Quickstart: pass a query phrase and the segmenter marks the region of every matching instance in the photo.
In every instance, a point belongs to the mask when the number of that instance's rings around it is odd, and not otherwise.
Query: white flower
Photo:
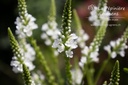
[[[32,80],[36,82],[34,83],[37,85],[42,85],[42,83],[45,78],[45,76],[39,71],[32,73]]]
[[[36,85],[34,81],[31,80],[31,85]]]
[[[111,51],[111,46],[109,45],[105,46],[104,45],[104,50],[106,50],[109,54]]]
[[[91,43],[90,47],[85,46],[84,49],[81,52],[83,56],[83,57],[81,57],[81,61],[80,62],[84,64],[86,63],[87,59],[88,56],[91,59],[91,62],[98,62],[99,61],[98,55],[100,54],[98,53],[99,49],[98,49],[98,46],[95,47],[95,49],[93,51],[91,51],[93,48],[92,48],[93,43]],[[90,51],[91,51],[91,52]],[[90,52],[90,53],[89,53]],[[82,64],[81,65],[82,65]]]
[[[25,16],[25,17],[27,21],[24,21],[22,17],[17,17],[16,20],[15,25],[16,23],[16,30],[17,28],[16,33],[19,37],[20,38],[30,37],[32,34],[32,30],[39,28],[38,27],[36,23],[35,25],[35,21],[36,19],[31,15],[26,13]]]
[[[66,51],[66,53],[67,57],[72,58],[73,57],[73,53],[70,49]]]
[[[112,52],[111,55],[112,58],[114,59],[117,55],[117,53],[116,52]]]
[[[49,21],[49,22],[42,25],[42,30],[43,34],[42,32],[41,37],[44,41],[45,39],[45,44],[49,46],[52,45],[52,44],[55,39],[57,39],[60,34],[60,32],[58,28],[57,27],[57,23],[54,21]]]
[[[49,29],[48,24],[46,23],[42,25],[42,31],[45,31]]]
[[[12,60],[10,65],[14,67],[12,69],[15,73],[22,72],[23,72],[22,64],[18,61],[17,60],[16,56],[15,59]]]
[[[76,69],[72,69],[71,72],[73,81],[73,85],[80,84],[82,79],[83,75],[82,71],[78,68]]]
[[[79,66],[83,68],[85,63],[87,62],[87,57],[86,56],[82,56],[79,63]]]
[[[121,54],[119,55],[123,57],[125,56],[125,51],[124,50],[128,48],[128,45],[127,47],[126,42],[123,42],[122,44],[123,39],[121,38],[117,39],[116,41],[112,41],[111,40],[110,45],[105,46],[104,49],[109,53],[112,58],[116,58],[117,54]]]
[[[125,56],[125,52],[126,51],[122,50],[119,52],[120,56],[124,57]]]
[[[64,51],[65,48],[63,44],[61,39],[56,39],[53,44],[52,46],[53,48],[57,48],[58,52],[60,52],[60,53]]]
[[[31,45],[25,42],[21,42],[19,43],[20,47],[20,52],[24,54],[21,56],[16,56],[12,57],[11,66],[13,66],[13,70],[15,73],[22,72],[23,71],[22,66],[21,60],[20,62],[18,58],[20,58],[28,68],[31,72],[35,67],[33,63],[32,63],[35,59],[35,52],[33,48],[32,49]],[[20,43],[21,43],[21,44],[20,45]]]
[[[83,63],[86,63],[87,62],[87,58],[83,56],[81,59],[82,64]]]
[[[86,45],[82,51],[81,50],[82,54],[87,55],[88,55],[89,49]]]
[[[78,38],[75,34],[71,34],[65,44],[66,46],[71,48],[72,49],[78,48],[77,47],[77,38]]]
[[[94,26],[100,26],[100,25],[103,20],[107,20],[108,22],[110,14],[110,13],[111,12],[107,11],[107,7],[105,3],[101,10],[103,12],[98,13],[98,12],[100,9],[98,7],[94,6],[94,8],[90,13],[91,17],[90,15],[89,20],[90,21],[92,22]]]
[[[91,52],[90,57],[92,60],[92,61],[97,62],[99,61],[99,58],[97,56],[99,55],[97,51],[93,51],[95,52]]]
[[[88,34],[83,31],[85,30],[81,29],[80,28],[78,35],[78,39],[77,42],[78,40],[78,45],[83,49],[85,47],[85,43],[89,38]]]

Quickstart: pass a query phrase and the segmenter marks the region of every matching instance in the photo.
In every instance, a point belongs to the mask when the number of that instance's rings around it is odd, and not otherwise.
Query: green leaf
[[[128,73],[128,68],[124,68],[124,70],[123,68],[124,72]]]
[[[30,39],[30,43],[31,43],[36,53],[36,55],[39,61],[43,67],[46,75],[47,77],[48,83],[51,85],[57,85],[57,83],[55,81],[55,77],[53,76],[51,71],[44,56],[41,51],[39,47],[36,42],[36,40],[32,37],[28,38]]]

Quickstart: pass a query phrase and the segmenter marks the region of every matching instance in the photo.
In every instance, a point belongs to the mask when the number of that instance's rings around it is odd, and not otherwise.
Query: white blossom
[[[111,41],[109,45],[105,46],[104,49],[106,51],[110,54],[111,58],[116,58],[117,54],[118,54],[123,57],[125,56],[125,51],[124,50],[128,48],[128,45],[127,47],[126,42],[123,42],[122,44],[123,39],[121,38],[120,38],[115,41]]]
[[[16,23],[16,30],[17,28],[16,33],[20,39],[21,38],[30,37],[32,34],[32,30],[39,28],[38,27],[36,23],[35,25],[35,20],[36,20],[33,16],[27,13],[26,12],[25,17],[27,21],[26,21],[21,17],[17,17],[16,20],[15,25]]]
[[[32,49],[31,45],[25,42],[21,44],[20,45],[21,51],[20,51],[22,54],[22,56],[16,56],[12,57],[11,66],[13,66],[13,70],[15,73],[22,72],[23,72],[22,64],[20,60],[19,62],[19,57],[21,59],[31,72],[35,67],[33,63],[32,63],[35,59],[35,52],[33,48]]]
[[[109,45],[105,46],[104,45],[104,50],[106,50],[109,54],[111,51],[111,46]]]
[[[71,34],[65,44],[66,46],[71,48],[72,49],[78,48],[77,47],[77,38],[78,38],[75,34]]]
[[[82,71],[78,68],[74,69],[72,69],[71,72],[73,81],[73,85],[80,84],[82,79],[83,75]]]
[[[44,41],[47,46],[48,46],[52,45],[53,41],[58,38],[58,37],[60,34],[60,32],[58,28],[57,27],[57,23],[53,20],[54,21],[49,21],[49,22],[42,25],[42,30],[43,34],[42,32],[41,37],[43,40],[46,40]]]
[[[78,41],[77,39],[78,43],[78,45],[81,46],[79,47],[83,49],[85,47],[85,43],[89,38],[88,34],[83,31],[85,30],[81,29],[79,31],[78,37]]]
[[[56,39],[53,44],[52,46],[53,48],[57,48],[58,52],[60,52],[60,53],[64,51],[65,48],[63,44],[61,39]]]
[[[112,59],[116,58],[117,54],[116,52],[112,52],[110,56],[112,57],[110,58],[114,58]]]
[[[70,49],[66,51],[66,53],[67,57],[72,58],[73,57],[73,53]]]
[[[37,72],[33,72],[32,75],[32,80],[36,82],[34,83],[37,85],[42,85],[42,83],[45,78],[45,76],[38,70]]]
[[[71,50],[77,48],[77,39],[78,37],[74,34],[70,34],[68,37],[67,41],[65,41],[65,44],[62,40],[61,37],[62,39],[63,38],[65,37],[63,35],[59,38],[55,40],[52,46],[54,49],[55,47],[60,54],[62,52],[65,51],[66,56],[70,58],[74,57],[73,56],[73,51]],[[67,48],[68,46],[68,49],[65,50],[65,48]]]
[[[31,85],[36,85],[34,81],[31,80]]]
[[[15,73],[22,72],[23,72],[23,68],[22,64],[18,61],[16,57],[14,56],[12,60],[10,65],[14,67],[12,69]],[[15,59],[14,60],[14,58],[15,58]]]
[[[95,52],[91,52],[90,57],[92,60],[92,61],[97,62],[99,61],[99,58],[97,56],[99,55],[98,51],[93,51]]]
[[[89,21],[91,21],[92,22],[94,26],[100,26],[101,22],[104,20],[109,20],[110,13],[111,12],[107,11],[107,7],[105,3],[104,5],[100,10],[98,7],[94,6],[94,8],[90,13]],[[103,12],[98,13],[99,10]]]
[[[82,56],[79,63],[79,66],[83,68],[85,63],[87,62],[87,57],[83,56]]]

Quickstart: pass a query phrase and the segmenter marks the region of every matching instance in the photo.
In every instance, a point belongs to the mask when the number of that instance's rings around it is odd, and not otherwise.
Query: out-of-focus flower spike
[[[77,13],[75,9],[73,11],[75,22],[76,26],[75,24],[76,28],[76,33],[78,37],[79,37],[77,41],[78,41],[78,44],[82,50],[84,48],[86,44],[85,43],[89,38],[88,34],[84,32],[84,29],[83,31],[82,26],[79,18]]]
[[[123,35],[123,38],[125,42],[128,38],[128,27],[127,27]]]
[[[102,9],[104,6],[105,3],[106,5],[107,1],[108,0],[99,0],[99,4],[98,5],[99,9]]]
[[[51,0],[51,3],[49,15],[48,17],[49,21],[54,21],[56,16],[56,11],[55,0]]]
[[[80,20],[77,13],[76,9],[73,9],[73,11],[75,22],[77,30],[78,30],[82,28]],[[77,31],[76,30],[76,32],[77,32]]]

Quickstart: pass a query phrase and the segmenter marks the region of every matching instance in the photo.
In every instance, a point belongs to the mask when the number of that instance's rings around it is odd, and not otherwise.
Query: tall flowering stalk
[[[75,9],[73,11],[75,22],[76,26],[75,24],[76,28],[76,33],[78,37],[77,43],[78,41],[78,46],[80,47],[81,51],[81,55],[83,59],[80,60],[84,60],[84,56],[83,58],[84,54],[82,51],[86,45],[86,42],[89,38],[88,34],[83,30],[81,25],[80,20],[77,13]],[[72,69],[71,73],[72,72],[73,83],[75,83],[79,85],[80,85],[83,77],[84,71],[83,73],[81,69],[80,68],[80,67],[75,68],[77,69]]]
[[[21,48],[21,50],[24,54],[24,58],[23,56],[25,64],[28,66],[30,71],[34,69],[35,67],[33,63],[33,62],[35,59],[35,52],[31,45],[27,42],[26,43],[26,38],[31,36],[32,34],[32,30],[37,29],[38,26],[33,22],[36,20],[33,16],[32,18],[32,15],[28,14],[27,11],[26,6],[27,8],[26,3],[24,0],[18,0],[18,1],[19,17],[17,17],[15,22],[16,26],[16,33],[18,37],[18,41]],[[12,59],[11,64],[12,67],[14,62],[15,64],[15,55]],[[18,72],[14,67],[13,70],[14,72]]]
[[[77,47],[77,43],[76,41],[78,37],[73,33],[71,33],[71,18],[72,14],[71,7],[71,0],[66,0],[66,1],[63,12],[62,19],[62,27],[61,34],[60,38],[56,39],[54,43],[53,44],[53,48],[57,48],[58,52],[65,52],[65,60],[66,68],[65,66],[66,73],[67,83],[68,85],[72,85],[72,79],[70,69],[71,67],[70,62],[70,58],[74,57],[73,56],[73,52],[72,49],[75,49]]]
[[[77,13],[75,9],[73,11],[76,27],[76,33],[78,37],[78,41],[77,39],[78,43],[78,44],[81,49],[82,51],[86,45],[86,41],[89,39],[89,35],[82,29],[81,23]]]
[[[24,62],[23,57],[23,53],[22,53],[18,43],[15,38],[10,29],[9,27],[8,30],[8,34],[10,41],[11,46],[14,54],[15,56],[15,60],[13,64],[13,65],[19,72],[23,73],[23,77],[25,82],[25,85],[35,85],[34,82],[35,81],[32,81],[29,70]]]
[[[34,23],[35,19],[35,18],[31,16],[31,15],[27,13],[27,8],[25,0],[18,0],[18,4],[19,12],[20,17],[18,17],[15,23],[17,25],[16,29],[17,28],[16,32],[19,36],[19,39],[22,40],[27,38],[29,39],[31,44],[34,48],[33,48],[37,57],[37,59],[38,57],[42,66],[43,66],[46,73],[46,75],[48,78],[48,80],[49,84],[53,85],[57,85],[56,84],[54,80],[54,76],[52,76],[52,74],[43,55],[40,50],[41,49],[37,46],[36,42],[32,36],[32,30],[37,28],[37,25]],[[21,44],[23,44],[22,42]]]
[[[104,47],[104,48],[108,53],[111,58],[115,58],[117,55],[118,54],[123,57],[125,56],[125,49],[127,49],[128,47],[126,44],[127,43],[128,35],[128,27],[127,27],[122,36],[123,37],[116,39],[118,40],[112,41],[109,43],[111,44]]]
[[[109,16],[105,16],[107,17],[103,19],[101,17],[99,20],[98,15],[102,14],[103,15],[107,14],[106,11],[106,9],[97,9],[101,7],[94,7],[94,8],[91,13],[91,16],[89,18],[90,21],[93,21],[93,24],[96,26],[98,26],[98,30],[95,37],[94,38],[92,42],[89,47],[87,46],[86,45],[82,51],[83,55],[84,56],[82,56],[80,61],[79,64],[83,69],[83,70],[87,72],[84,74],[84,77],[86,77],[89,85],[95,85],[94,82],[94,73],[93,62],[99,62],[99,57],[98,59],[99,52],[98,54],[99,48],[105,35],[107,26],[108,24]],[[105,8],[107,7],[106,4],[106,2],[102,1],[102,3],[104,3]],[[94,14],[97,13],[98,10],[101,10],[102,13]],[[100,25],[99,27],[99,23],[101,23]]]
[[[51,0],[51,4],[50,11],[48,17],[48,22],[42,25],[42,30],[43,34],[42,32],[41,37],[42,38],[47,46],[51,46],[55,39],[57,39],[60,34],[60,31],[57,27],[58,23],[57,25],[56,18],[56,13],[55,0]]]
[[[52,43],[53,45],[54,40],[58,39],[58,38],[60,35],[60,29],[57,27],[58,25],[56,21],[56,9],[55,0],[51,0],[50,11],[49,10],[48,20],[44,25],[43,23],[41,30],[42,30],[41,39],[43,39],[46,46],[47,45],[49,48],[50,46],[51,53],[50,58],[52,59],[54,67],[53,69],[55,69],[54,72],[57,76],[57,78],[60,80],[58,82],[62,84],[63,82],[62,77],[61,79],[60,73],[58,69],[58,58],[57,58],[59,54],[57,50],[54,48],[52,48]]]

